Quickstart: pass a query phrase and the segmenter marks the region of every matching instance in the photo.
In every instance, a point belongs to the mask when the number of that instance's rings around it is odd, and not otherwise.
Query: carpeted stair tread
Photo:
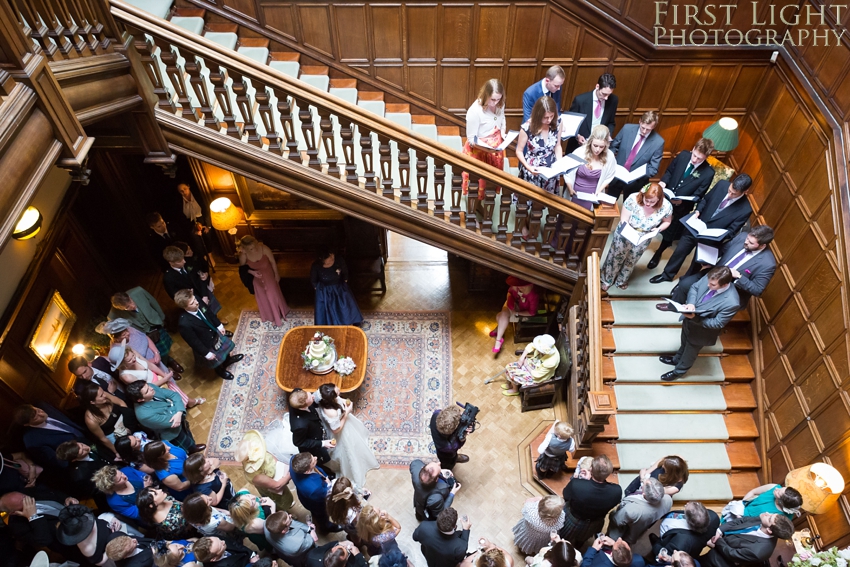
[[[657,236],[650,244],[649,249],[645,252],[637,263],[628,282],[627,290],[622,290],[613,285],[609,288],[608,293],[610,297],[654,297],[669,296],[676,282],[665,282],[658,284],[649,283],[650,278],[660,273],[673,251],[672,247],[667,249],[662,255],[662,260],[658,267],[653,270],[648,270],[647,265],[661,241],[661,237]],[[607,244],[599,261],[604,262],[613,234],[607,240]]]
[[[160,18],[166,18],[171,8],[172,0],[127,0],[127,3],[131,5],[147,12]]]
[[[661,363],[657,356],[614,356],[613,361],[617,383],[630,382],[653,383],[661,383],[660,376],[671,369],[671,366]],[[691,370],[679,382],[722,382],[725,378],[721,362],[721,357],[713,356],[699,356]]]
[[[204,35],[205,38],[227,49],[233,50],[235,48],[238,41],[237,33],[229,32],[207,31]]]
[[[268,65],[269,67],[278,71],[290,77],[297,78],[300,72],[300,65],[298,61],[284,60],[272,60]]]
[[[692,500],[707,501],[720,501],[727,502],[734,497],[727,473],[695,473],[689,475],[689,479],[680,492],[673,496],[673,501],[688,501]],[[623,474],[619,478],[620,485],[625,489],[636,476]]]
[[[199,35],[203,34],[204,22],[204,18],[195,16],[172,16],[170,20],[172,24],[173,24],[192,33]]]
[[[725,440],[729,437],[724,419],[722,414],[681,414],[659,413],[641,413],[639,414],[623,414],[616,416],[619,435],[619,441],[667,441],[700,440]]]
[[[639,300],[615,299],[602,302],[602,324],[642,326],[680,326],[679,314],[671,312],[664,312],[656,309],[655,305],[664,301],[661,297],[653,299]],[[749,323],[749,312],[743,309],[734,316],[729,325]]]
[[[635,327],[614,327],[611,331],[614,341],[614,345],[617,354],[652,354],[675,353],[681,345],[681,327],[659,328],[653,329],[650,337],[646,329]],[[723,334],[714,346],[703,347],[700,353],[719,353],[724,352],[725,340]],[[605,345],[603,337],[603,351]]]
[[[727,409],[727,405],[722,388],[718,385],[702,385],[676,384],[671,386],[661,385],[619,385],[615,383],[613,387],[617,400],[618,411],[639,411],[643,412],[662,411],[722,411]]]
[[[730,470],[732,466],[724,443],[634,443],[629,442],[616,444],[620,465],[619,469],[621,477],[626,476],[623,471],[631,471],[636,472],[650,465],[655,460],[666,455],[678,455],[687,461],[689,469],[705,471],[723,471]]]

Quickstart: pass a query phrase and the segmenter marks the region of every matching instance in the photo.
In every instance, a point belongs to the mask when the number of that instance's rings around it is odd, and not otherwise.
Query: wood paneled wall
[[[754,177],[752,199],[758,222],[773,227],[777,235],[771,247],[780,267],[758,303],[761,315],[759,368],[761,372],[767,423],[761,439],[768,453],[763,480],[781,483],[789,470],[822,460],[831,463],[850,481],[850,363],[848,359],[847,278],[841,198],[835,173],[836,151],[834,134],[811,109],[815,106],[795,89],[796,84],[785,65],[779,65],[768,70],[740,135],[741,143],[731,156],[738,169]],[[850,508],[845,494],[838,505],[822,516],[809,516],[809,523],[823,545],[850,544]]]

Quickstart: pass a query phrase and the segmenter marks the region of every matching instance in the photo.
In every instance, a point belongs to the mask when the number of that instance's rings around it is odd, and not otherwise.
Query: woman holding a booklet
[[[593,203],[598,202],[597,193],[603,193],[614,177],[616,168],[616,158],[609,148],[609,142],[610,138],[607,126],[599,125],[594,127],[586,143],[575,151],[574,155],[584,159],[585,163],[565,174],[565,181],[573,203],[589,210],[593,210]]]
[[[504,163],[504,150],[500,148],[505,138],[506,124],[504,110],[504,87],[498,79],[490,79],[484,83],[477,98],[468,109],[466,116],[466,135],[467,139],[463,149],[463,153],[475,159],[502,170]],[[468,172],[462,172],[462,187],[464,196],[468,193],[469,177]],[[480,178],[478,192],[479,200],[483,200],[486,181]]]
[[[636,264],[654,236],[668,227],[672,220],[672,205],[664,196],[661,186],[656,183],[652,183],[645,186],[640,192],[630,195],[624,202],[619,225],[615,231],[611,245],[600,272],[601,288],[605,292],[612,284],[624,290],[628,287],[628,280]]]

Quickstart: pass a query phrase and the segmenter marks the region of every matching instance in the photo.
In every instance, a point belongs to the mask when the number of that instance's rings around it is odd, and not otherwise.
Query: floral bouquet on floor
[[[839,550],[836,546],[829,549],[818,552],[808,549],[796,554],[792,559],[789,565],[793,567],[847,567],[850,560],[850,548]]]
[[[342,376],[347,376],[351,374],[355,369],[356,365],[351,357],[343,357],[336,361],[334,365],[334,370]]]

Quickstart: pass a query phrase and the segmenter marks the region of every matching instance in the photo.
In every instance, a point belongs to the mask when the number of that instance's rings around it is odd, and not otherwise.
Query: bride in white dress
[[[369,433],[364,424],[352,413],[353,403],[349,400],[341,398],[339,388],[333,384],[323,384],[314,394],[314,400],[318,404],[319,414],[325,427],[336,441],[336,445],[331,454],[332,461],[337,463],[340,474],[346,477],[355,484],[362,487],[365,483],[366,473],[370,470],[379,468],[379,464],[369,445]]]

